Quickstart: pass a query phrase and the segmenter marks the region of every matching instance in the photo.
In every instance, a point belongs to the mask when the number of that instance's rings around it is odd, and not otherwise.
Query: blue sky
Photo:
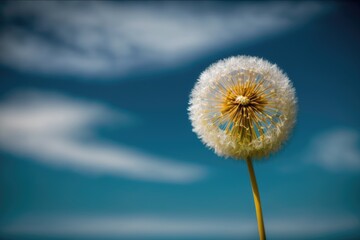
[[[269,239],[353,239],[360,236],[360,125],[360,82],[360,54],[359,5],[353,3],[323,2],[141,2],[72,2],[11,1],[0,4],[0,237],[11,239],[257,239],[256,219],[247,169],[244,162],[221,158],[203,146],[192,131],[187,112],[189,94],[201,72],[214,61],[236,55],[249,55],[262,57],[276,64],[286,72],[296,88],[299,104],[298,122],[291,139],[280,152],[254,164],[262,199],[266,229]]]

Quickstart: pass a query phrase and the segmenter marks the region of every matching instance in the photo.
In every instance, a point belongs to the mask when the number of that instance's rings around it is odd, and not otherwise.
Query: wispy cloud
[[[360,171],[360,151],[359,142],[360,136],[358,131],[349,129],[335,129],[330,131],[323,133],[315,137],[312,141],[308,152],[306,156],[307,161],[321,166],[327,169],[334,171],[341,171],[345,170],[350,171]]]
[[[203,178],[206,172],[204,168],[196,165],[182,163],[144,153],[138,150],[97,140],[93,133],[93,129],[96,125],[110,121],[114,121],[118,124],[130,124],[132,117],[127,114],[112,110],[100,104],[71,99],[60,95],[33,91],[16,93],[6,101],[0,104],[0,148],[17,155],[21,155],[49,165],[75,169],[79,171],[117,175],[130,178],[146,180],[181,183],[191,182]]]
[[[248,239],[257,235],[256,222],[245,219],[196,218],[147,216],[60,216],[53,217],[43,216],[41,217],[28,217],[18,219],[7,224],[0,225],[0,233],[9,235],[56,237],[120,237],[124,238],[133,237],[140,237],[144,239],[156,237],[160,238],[179,237],[189,238],[200,237],[213,238],[236,237],[240,239]],[[295,238],[319,236],[325,236],[346,231],[356,231],[360,226],[360,220],[351,216],[335,216],[328,218],[322,218],[311,216],[311,217],[268,219],[267,224],[267,234],[272,237]]]
[[[233,44],[240,45],[267,36],[285,31],[305,22],[323,11],[327,5],[319,2],[286,2],[252,3],[248,2],[236,3],[202,2],[172,2],[168,3],[160,2],[115,2],[103,1],[89,2],[39,1],[35,2],[17,1],[8,3],[2,8],[3,23],[4,27],[0,34],[0,63],[14,68],[27,71],[55,74],[63,74],[93,76],[101,76],[127,73],[133,71],[161,68],[190,60],[206,52]]]

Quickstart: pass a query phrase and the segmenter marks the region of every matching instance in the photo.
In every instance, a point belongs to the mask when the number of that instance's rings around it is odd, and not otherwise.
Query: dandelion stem
[[[258,224],[258,228],[260,240],[266,240],[265,230],[263,218],[262,213],[261,202],[257,184],[255,174],[253,167],[251,158],[247,158],[246,160],[249,173],[251,182],[253,195],[256,212],[257,220]]]

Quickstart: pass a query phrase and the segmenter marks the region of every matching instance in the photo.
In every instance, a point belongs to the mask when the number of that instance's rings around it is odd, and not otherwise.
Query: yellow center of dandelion
[[[236,97],[235,101],[240,104],[246,106],[244,105],[248,105],[250,102],[250,100],[245,96],[240,95]]]
[[[216,94],[216,99],[219,104],[216,108],[220,113],[213,120],[221,129],[232,136],[241,144],[247,144],[258,138],[263,138],[269,130],[279,127],[282,122],[280,119],[281,115],[276,108],[276,95],[271,84],[260,74],[252,71],[248,71],[239,75],[234,80],[234,76],[223,80],[217,88],[217,92],[221,94]]]

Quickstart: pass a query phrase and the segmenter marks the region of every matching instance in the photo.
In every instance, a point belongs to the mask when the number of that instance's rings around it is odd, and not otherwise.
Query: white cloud
[[[334,129],[336,130],[329,131],[319,135],[314,138],[311,143],[307,158],[309,162],[322,166],[327,169],[335,171],[347,170],[350,171],[360,171],[360,150],[359,141],[360,135],[356,130],[344,129]]]
[[[64,2],[44,1],[30,2],[22,1],[20,2],[8,2],[3,8],[4,27],[0,34],[0,62],[11,67],[23,70],[46,73],[94,76],[113,75],[148,69],[161,68],[192,59],[217,48],[227,47],[231,44],[239,45],[290,29],[307,21],[324,10],[328,4],[316,2],[284,2],[254,3],[247,2],[237,3],[195,2],[123,2],[119,3],[106,1],[84,2]],[[13,24],[24,20],[27,24]]]
[[[17,155],[21,155],[49,165],[96,173],[110,174],[137,179],[179,183],[191,182],[204,177],[206,170],[200,166],[182,163],[150,155],[137,150],[96,140],[92,133],[92,129],[95,125],[109,121],[114,121],[118,124],[131,124],[132,119],[128,114],[113,111],[99,104],[76,100],[53,94],[28,91],[16,94],[0,105],[0,148]]]
[[[132,237],[140,237],[144,239],[157,237],[158,238],[180,237],[189,238],[199,237],[212,238],[236,237],[240,239],[246,239],[257,236],[257,230],[256,221],[244,219],[194,218],[189,218],[149,216],[57,216],[51,217],[47,216],[37,217],[32,216],[13,220],[11,223],[0,225],[0,233],[10,235],[54,237],[119,237],[127,238]],[[291,218],[287,217],[275,219],[268,219],[266,225],[266,229],[268,236],[274,237],[293,238],[321,236],[358,230],[360,226],[360,221],[356,217],[350,216],[336,216],[324,218],[311,216],[309,217]]]

